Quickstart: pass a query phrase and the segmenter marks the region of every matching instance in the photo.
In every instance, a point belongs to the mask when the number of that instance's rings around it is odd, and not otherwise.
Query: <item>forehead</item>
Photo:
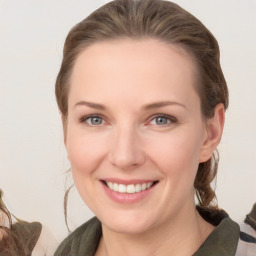
[[[121,89],[123,96],[145,95],[148,101],[152,101],[156,97],[161,97],[167,93],[180,96],[184,93],[183,98],[187,98],[196,85],[196,78],[197,70],[192,58],[185,50],[177,46],[168,44],[154,39],[144,39],[140,40],[124,39],[112,40],[95,43],[84,49],[79,55],[75,63],[71,77],[71,81],[70,96],[77,98],[84,94],[87,97],[93,97],[97,96],[97,100],[106,100],[108,95],[113,96],[113,92],[120,97],[118,93]]]

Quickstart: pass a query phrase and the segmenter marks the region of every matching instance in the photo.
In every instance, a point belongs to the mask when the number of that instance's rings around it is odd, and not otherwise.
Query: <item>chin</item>
[[[145,214],[140,216],[127,213],[123,214],[118,214],[118,216],[115,214],[110,215],[108,219],[106,215],[104,218],[100,219],[103,225],[110,230],[117,233],[130,234],[138,234],[143,233],[151,229],[153,225],[153,221],[151,221],[147,218],[145,218]]]

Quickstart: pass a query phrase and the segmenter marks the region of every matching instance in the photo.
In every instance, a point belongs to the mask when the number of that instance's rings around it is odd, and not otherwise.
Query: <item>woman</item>
[[[66,39],[62,63],[56,82],[56,96],[64,127],[64,140],[75,184],[83,200],[97,216],[73,232],[57,249],[55,256],[64,255],[141,255],[236,255],[239,238],[239,226],[231,220],[225,212],[218,209],[215,194],[210,185],[217,173],[218,157],[216,149],[222,135],[226,109],[228,105],[228,90],[219,62],[219,50],[217,41],[200,21],[174,3],[157,0],[116,0],[100,8],[72,29]],[[197,198],[197,208],[194,198],[195,194]]]

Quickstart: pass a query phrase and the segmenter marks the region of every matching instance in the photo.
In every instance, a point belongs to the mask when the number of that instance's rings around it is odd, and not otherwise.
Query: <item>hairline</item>
[[[193,72],[195,79],[193,86],[200,99],[200,106],[201,112],[203,117],[206,117],[203,112],[202,105],[202,99],[200,90],[202,86],[201,75],[201,68],[195,56],[188,46],[184,44],[175,42],[168,42],[166,39],[151,35],[143,35],[139,36],[117,36],[109,38],[97,38],[86,43],[81,43],[76,48],[76,52],[75,56],[72,61],[67,77],[67,82],[66,80],[67,88],[66,99],[67,109],[66,113],[61,113],[65,123],[68,116],[68,103],[69,93],[71,85],[71,79],[74,67],[76,62],[78,58],[86,49],[95,44],[99,44],[107,42],[116,41],[116,42],[120,41],[121,42],[126,40],[135,41],[155,40],[159,42],[159,43],[163,43],[171,47],[180,54],[184,56],[189,58],[189,60],[192,64],[193,68]],[[70,55],[74,55],[73,51]]]

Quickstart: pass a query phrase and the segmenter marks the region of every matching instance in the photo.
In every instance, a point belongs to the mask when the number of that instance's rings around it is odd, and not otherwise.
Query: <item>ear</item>
[[[206,133],[207,135],[202,146],[199,159],[199,162],[205,162],[210,159],[214,151],[218,145],[220,141],[222,136],[225,119],[225,109],[223,104],[218,104],[215,108],[214,115],[213,117],[206,120]]]

